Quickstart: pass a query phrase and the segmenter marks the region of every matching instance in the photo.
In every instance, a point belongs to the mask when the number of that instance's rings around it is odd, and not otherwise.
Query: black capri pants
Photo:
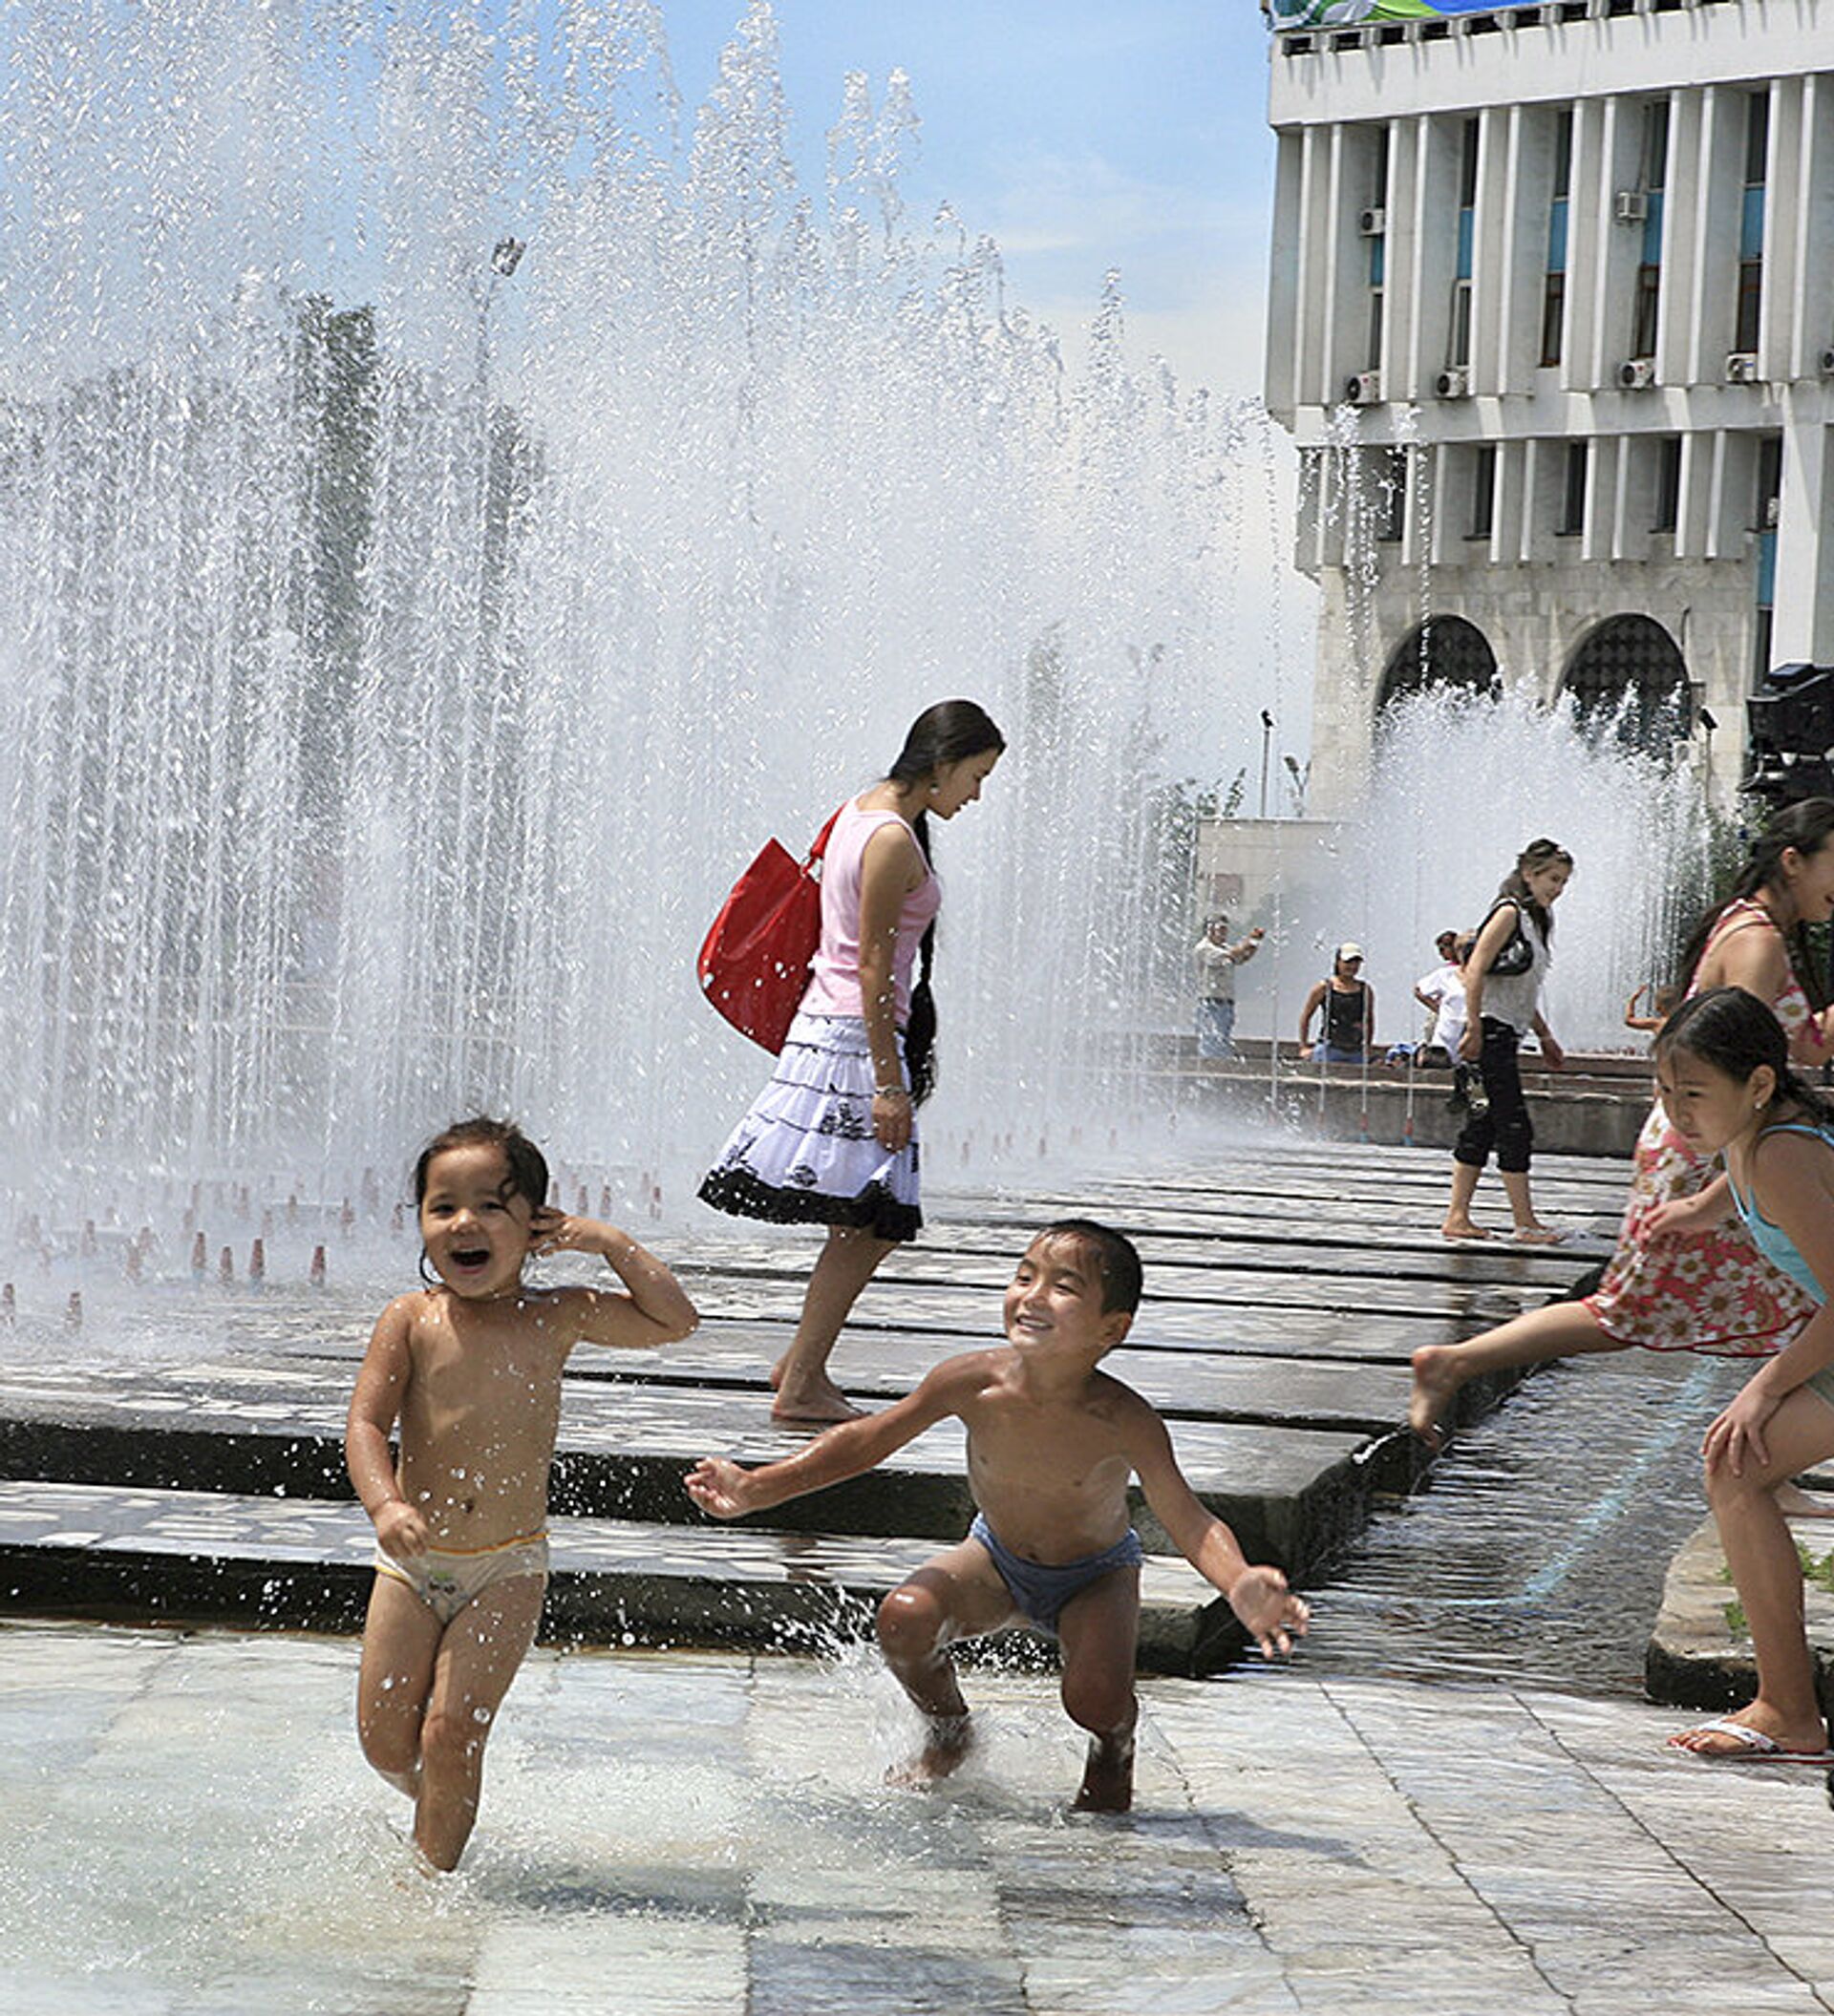
[[[1486,1016],[1481,1018],[1482,1046],[1477,1066],[1488,1102],[1483,1110],[1471,1113],[1455,1142],[1453,1153],[1456,1161],[1481,1169],[1494,1148],[1498,1169],[1504,1173],[1526,1174],[1529,1168],[1533,1131],[1521,1081],[1519,1061],[1520,1034],[1512,1026]]]

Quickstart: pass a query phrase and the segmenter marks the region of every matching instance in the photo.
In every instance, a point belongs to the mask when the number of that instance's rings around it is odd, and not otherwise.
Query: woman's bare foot
[[[953,1773],[968,1756],[973,1739],[970,1713],[925,1716],[927,1734],[924,1747],[915,1757],[885,1772],[885,1783],[896,1787],[920,1789]]]
[[[1774,1487],[1772,1496],[1786,1518],[1834,1519],[1834,1496],[1819,1493],[1810,1494],[1792,1483],[1784,1482]]]
[[[1093,1738],[1090,1742],[1082,1783],[1071,1810],[1081,1812],[1125,1813],[1132,1808],[1135,1746],[1134,1735],[1131,1730],[1121,1736]]]
[[[1487,1228],[1479,1225],[1467,1216],[1448,1217],[1441,1228],[1442,1237],[1449,1240],[1482,1240],[1492,1236]]]
[[[1513,1237],[1516,1243],[1526,1245],[1552,1245],[1564,1242],[1567,1237],[1565,1230],[1537,1221],[1516,1226]]]
[[[771,1411],[772,1419],[782,1422],[817,1422],[828,1424],[859,1417],[864,1411],[854,1406],[835,1384],[823,1375],[817,1379],[778,1385]]]
[[[822,1369],[810,1375],[794,1370],[788,1353],[772,1367],[768,1378],[776,1397],[771,1411],[773,1419],[781,1421],[831,1423],[858,1417],[864,1411],[853,1406]]]
[[[1443,1425],[1463,1381],[1460,1375],[1454,1347],[1423,1346],[1412,1354],[1413,1382],[1409,1407],[1409,1425],[1415,1434],[1435,1454],[1443,1446]]]

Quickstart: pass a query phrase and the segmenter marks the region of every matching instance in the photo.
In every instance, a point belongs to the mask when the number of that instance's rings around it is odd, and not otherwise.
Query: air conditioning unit
[[[1628,391],[1650,389],[1654,383],[1654,368],[1653,360],[1648,358],[1636,358],[1624,361],[1618,368],[1617,382],[1619,388]]]
[[[1435,381],[1435,390],[1437,397],[1448,399],[1467,397],[1470,390],[1468,367],[1456,365],[1448,367],[1438,374]]]
[[[1763,527],[1767,530],[1775,530],[1781,520],[1781,497],[1773,494],[1764,500],[1762,515]]]
[[[1619,223],[1641,223],[1647,221],[1649,210],[1648,192],[1638,189],[1628,189],[1615,192],[1613,200],[1613,218]]]
[[[1822,350],[1819,362],[1821,374],[1824,376],[1834,376],[1834,346]]]
[[[1759,376],[1758,358],[1755,353],[1746,351],[1728,353],[1725,360],[1724,376],[1729,384],[1757,384]]]
[[[1365,237],[1376,237],[1384,234],[1387,227],[1386,209],[1381,206],[1371,206],[1363,209],[1358,216],[1358,232]]]
[[[1379,370],[1370,370],[1353,374],[1347,381],[1344,395],[1349,403],[1361,406],[1380,403],[1382,398]]]

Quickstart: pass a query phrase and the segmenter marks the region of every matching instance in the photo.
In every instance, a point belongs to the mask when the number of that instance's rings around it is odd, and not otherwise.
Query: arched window
[[[1693,699],[1683,656],[1666,628],[1646,615],[1622,615],[1601,622],[1584,638],[1571,656],[1562,689],[1573,696],[1579,724],[1592,733],[1611,732],[1627,747],[1666,754],[1674,743],[1686,737],[1693,728]]]
[[[1434,687],[1463,687],[1481,693],[1490,693],[1499,682],[1494,652],[1481,629],[1462,618],[1447,615],[1431,617],[1414,629],[1392,653],[1384,672],[1377,699],[1377,713],[1399,697]]]

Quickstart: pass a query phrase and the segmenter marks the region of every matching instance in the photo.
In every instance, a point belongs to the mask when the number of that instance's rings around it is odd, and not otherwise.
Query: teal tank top
[[[1728,1182],[1734,1204],[1761,1256],[1796,1283],[1819,1304],[1826,1302],[1826,1293],[1785,1232],[1760,1215],[1754,1200],[1741,1194],[1728,1172]],[[1796,1132],[1816,1138],[1834,1150],[1834,1129],[1787,1122],[1763,1132]]]

